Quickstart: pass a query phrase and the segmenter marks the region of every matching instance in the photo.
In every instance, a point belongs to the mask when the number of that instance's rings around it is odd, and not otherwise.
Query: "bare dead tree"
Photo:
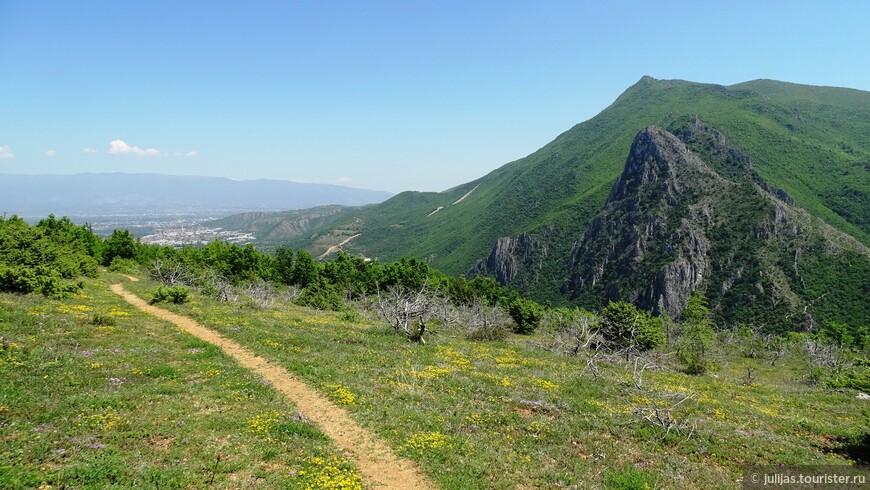
[[[730,330],[724,340],[724,344],[729,348],[738,350],[744,358],[761,358],[765,345],[765,338],[762,332],[762,327],[755,324],[751,324],[738,327]]]
[[[574,312],[553,315],[544,320],[551,331],[548,341],[544,348],[552,352],[570,356],[582,356],[586,361],[581,375],[590,372],[594,378],[600,377],[601,373],[597,363],[607,357],[604,340],[598,328],[598,318],[594,315],[575,310]]]
[[[469,305],[461,307],[457,311],[456,317],[468,339],[473,340],[500,340],[506,338],[509,333],[509,326],[512,320],[507,312],[498,305],[490,305],[478,298]]]
[[[582,313],[559,327],[554,334],[555,347],[569,355],[577,355],[583,351],[592,348],[598,351],[599,345],[603,345],[603,339],[597,328],[597,318]]]
[[[382,318],[379,307],[379,297],[376,295],[372,295],[362,294],[351,303],[356,311],[364,318],[371,320]]]
[[[823,342],[816,339],[804,338],[800,347],[807,355],[810,361],[814,366],[832,368],[840,367],[840,349],[836,344],[829,342]]]
[[[212,268],[208,268],[203,271],[198,281],[203,285],[202,289],[208,294],[213,294],[220,302],[234,302],[238,301],[238,295],[233,288],[231,282]]]
[[[770,334],[765,337],[765,347],[771,359],[771,366],[776,366],[776,364],[779,360],[787,355],[789,350],[790,345],[788,341],[781,337]]]
[[[754,382],[754,377],[753,370],[751,367],[747,367],[747,370],[746,375],[743,379],[742,383],[740,383],[744,386],[751,386]]]
[[[648,398],[650,402],[647,406],[643,406],[637,407],[632,410],[632,414],[654,426],[658,427],[664,430],[663,439],[673,432],[689,441],[696,429],[696,424],[691,422],[688,418],[683,418],[677,417],[674,413],[680,405],[693,398],[694,394],[676,393],[669,393],[656,397],[652,397]]]
[[[404,334],[410,341],[425,343],[423,336],[430,320],[436,316],[434,295],[427,283],[420,290],[415,291],[395,286],[391,286],[383,293],[379,291],[377,305],[380,316],[389,322],[397,333]]]
[[[244,292],[252,301],[255,307],[262,309],[270,308],[274,305],[275,299],[275,290],[273,284],[261,279],[246,286],[245,285]]]
[[[301,294],[301,288],[295,285],[291,285],[293,286],[288,286],[284,289],[280,295],[282,299],[287,301],[291,301],[297,297]]]
[[[632,379],[635,389],[642,389],[643,385],[643,378],[645,371],[650,370],[660,369],[660,366],[648,359],[644,359],[641,355],[634,358]]]
[[[150,274],[154,279],[159,281],[165,286],[171,287],[177,285],[181,285],[190,284],[193,278],[193,275],[188,267],[178,260],[165,260],[160,258],[153,260],[148,270]]]

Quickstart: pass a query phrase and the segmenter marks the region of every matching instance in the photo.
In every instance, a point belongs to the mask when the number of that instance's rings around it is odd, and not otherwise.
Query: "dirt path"
[[[318,260],[322,259],[330,255],[339,251],[342,246],[361,235],[362,234],[356,234],[344,240],[337,245],[332,246],[328,248],[326,252],[317,257]]]
[[[237,360],[242,366],[255,372],[268,381],[279,391],[292,400],[307,417],[319,426],[357,467],[367,484],[375,488],[398,489],[433,489],[437,488],[419,468],[415,463],[399,457],[381,440],[374,434],[358,425],[347,412],[292,375],[284,368],[256,355],[250,350],[189,318],[153,306],[123,288],[123,284],[112,284],[109,289],[138,309],[173,323],[184,330],[200,339],[218,346],[228,355]]]

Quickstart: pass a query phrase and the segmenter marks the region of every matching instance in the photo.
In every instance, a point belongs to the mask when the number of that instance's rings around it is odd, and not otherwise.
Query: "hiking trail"
[[[172,323],[194,336],[219,347],[242,366],[253,371],[268,381],[274,388],[296,404],[301,412],[321,429],[359,470],[365,482],[373,488],[405,490],[437,488],[414,462],[397,456],[384,441],[367,429],[362,427],[350,417],[349,413],[291,374],[284,368],[257,355],[249,349],[190,318],[176,314],[149,304],[117,283],[109,286],[110,290],[140,310]],[[136,279],[128,276],[131,281]]]

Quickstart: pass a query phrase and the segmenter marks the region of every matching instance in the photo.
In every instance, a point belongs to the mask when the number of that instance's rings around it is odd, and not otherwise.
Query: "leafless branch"
[[[435,295],[430,289],[428,285],[424,285],[419,291],[410,290],[396,286],[392,286],[383,292],[379,291],[377,306],[381,317],[390,322],[396,333],[404,334],[410,341],[425,343],[423,336],[429,322],[436,314],[436,306]]]
[[[275,291],[273,285],[270,283],[261,279],[245,286],[244,292],[252,301],[257,308],[263,309],[270,308],[274,305],[275,299]]]
[[[665,431],[662,438],[666,438],[672,431],[688,440],[692,437],[696,429],[696,424],[689,421],[688,419],[675,417],[674,412],[678,407],[693,397],[693,394],[674,393],[665,395],[660,400],[650,399],[650,405],[633,408],[632,413],[654,426],[659,427]]]
[[[193,276],[188,267],[179,261],[175,260],[158,259],[153,260],[149,268],[149,273],[154,279],[159,281],[165,286],[171,287],[177,285],[181,285],[190,284],[193,278]]]

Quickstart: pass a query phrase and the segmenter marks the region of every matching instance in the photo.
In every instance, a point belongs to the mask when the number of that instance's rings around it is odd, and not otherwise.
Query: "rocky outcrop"
[[[531,261],[540,261],[546,253],[546,247],[540,242],[527,233],[522,233],[515,238],[505,237],[499,238],[495,246],[486,259],[478,261],[469,272],[469,276],[492,276],[502,285],[507,285],[514,281],[521,267]]]
[[[753,169],[753,160],[721,131],[692,115],[674,121],[667,131],[653,125],[639,132],[633,141],[622,172],[612,187],[605,203],[579,238],[554,224],[512,237],[499,238],[488,256],[471,267],[470,276],[488,275],[518,291],[533,291],[545,284],[562,290],[574,304],[596,310],[611,300],[627,301],[655,313],[679,317],[695,290],[702,290],[709,299],[711,309],[722,326],[751,323],[773,331],[811,328],[818,320],[833,317],[842,304],[860,316],[867,299],[859,293],[870,289],[870,251],[854,238],[836,230],[799,208],[787,193],[770,185]],[[837,302],[819,301],[835,289],[841,294]]]
[[[827,314],[812,285],[831,281],[833,263],[849,264],[849,269],[867,269],[870,251],[858,242],[799,209],[788,194],[767,184],[752,168],[752,161],[742,150],[732,147],[723,133],[694,118],[670,132],[651,126],[636,135],[623,171],[611,191],[608,200],[582,237],[575,242],[568,263],[570,275],[562,290],[582,304],[593,306],[612,300],[628,301],[655,313],[681,314],[694,290],[702,289],[710,299],[712,310],[725,322],[753,321],[774,329],[810,328],[814,323],[814,310]],[[870,288],[870,281],[852,273],[853,289]],[[848,300],[858,305],[863,300],[856,296]]]
[[[576,297],[605,283],[600,289],[610,300],[629,300],[658,313],[664,311],[674,315],[682,311],[693,291],[702,285],[710,266],[708,256],[710,245],[702,224],[715,222],[716,216],[707,196],[728,191],[729,183],[686,147],[678,137],[657,127],[649,127],[638,134],[633,143],[623,172],[613,187],[605,207],[580,240],[576,242],[568,265],[572,273],[565,290]],[[641,277],[646,279],[644,288],[631,286]]]

